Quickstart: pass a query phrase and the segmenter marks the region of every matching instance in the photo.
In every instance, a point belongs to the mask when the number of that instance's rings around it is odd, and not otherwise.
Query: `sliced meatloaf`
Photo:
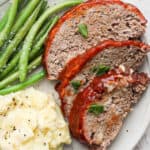
[[[68,116],[74,100],[77,94],[85,88],[97,74],[97,73],[93,71],[96,68],[100,66],[106,66],[110,68],[113,68],[122,64],[123,65],[129,68],[133,68],[133,70],[137,70],[140,67],[144,60],[148,51],[150,51],[150,46],[146,45],[143,43],[135,41],[124,41],[120,42],[114,41],[106,41],[102,42],[98,45],[86,51],[85,53],[78,56],[70,61],[66,66],[62,72],[60,78],[61,76],[61,83],[57,86],[57,90],[59,93],[60,97],[62,101],[62,109],[65,115]],[[72,84],[72,83],[76,84],[80,84],[77,91]]]
[[[93,0],[95,1],[90,1],[86,3],[81,4],[65,14],[60,20],[50,33],[46,43],[45,55],[43,60],[48,74],[48,79],[53,80],[58,79],[59,74],[65,66],[70,60],[78,55],[83,53],[90,48],[96,45],[101,41],[109,39],[113,39],[121,41],[121,40],[138,39],[142,36],[145,31],[146,24],[146,20],[142,14],[135,6],[116,0]],[[88,36],[87,38],[84,38],[79,31],[79,25],[83,24],[87,26]]]
[[[146,89],[149,82],[149,79],[147,75],[143,73],[133,73],[133,70],[129,70],[121,67],[117,69],[109,71],[108,73],[98,77],[95,77],[93,81],[83,91],[79,93],[74,102],[70,114],[69,118],[70,128],[73,136],[89,144],[89,146],[99,150],[105,150],[110,143],[112,142],[119,132],[122,126],[124,120],[127,115],[130,111],[132,106],[137,103],[139,99],[143,93]]]

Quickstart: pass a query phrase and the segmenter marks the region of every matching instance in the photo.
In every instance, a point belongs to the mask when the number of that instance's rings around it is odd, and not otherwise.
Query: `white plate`
[[[125,121],[123,126],[118,136],[111,146],[110,146],[109,150],[130,150],[134,149],[134,148],[139,141],[143,135],[150,121],[150,116],[149,118],[150,112],[150,99],[149,101],[150,93],[150,86],[143,96],[139,103],[140,104],[137,104],[133,111],[133,112],[130,113],[128,117]],[[123,1],[129,2],[137,6],[144,14],[149,21],[150,21],[150,11],[149,7],[150,5],[150,1],[148,0],[125,0]],[[52,90],[53,95],[58,98],[58,96],[54,89],[54,83],[49,81],[45,79],[46,80],[42,81],[36,85],[35,84],[35,88],[39,89],[47,93]],[[73,143],[69,146],[67,146],[66,145],[65,150],[87,150],[87,148],[85,146],[74,140],[73,139]],[[144,66],[143,66],[142,70],[150,74],[150,56],[148,56]],[[147,32],[146,33],[144,37],[144,41],[145,41],[148,43],[150,43],[150,24],[148,24]],[[61,1],[65,1],[63,0],[50,0],[48,1],[52,4],[58,3]],[[4,5],[4,6],[0,8],[0,11],[3,12],[2,10],[6,9],[7,5]]]

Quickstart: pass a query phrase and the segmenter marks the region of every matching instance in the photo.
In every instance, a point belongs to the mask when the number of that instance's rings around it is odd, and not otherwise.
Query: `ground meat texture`
[[[130,112],[132,104],[135,102],[140,99],[141,95],[133,91],[133,87],[129,87],[131,88],[123,88],[115,91],[107,95],[104,95],[101,102],[97,102],[96,104],[101,105],[105,105],[103,106],[107,107],[107,111],[104,113],[97,116],[94,115],[90,113],[86,112],[86,116],[83,124],[85,125],[84,131],[85,135],[89,141],[91,145],[97,145],[99,148],[99,144],[104,150],[118,134],[122,126],[123,122],[123,121],[129,112]],[[141,90],[143,91],[145,88],[144,86]]]
[[[136,104],[146,89],[149,82],[149,79],[147,75],[143,73],[134,73],[130,70],[128,71],[120,68],[118,69],[112,70],[103,76],[94,78],[90,85],[80,92],[74,102],[69,118],[70,128],[73,136],[87,143],[93,149],[104,150],[108,147],[118,134],[122,126],[124,120],[134,104]],[[89,112],[89,107],[94,104],[99,105],[104,107],[104,111],[96,115],[93,113]]]
[[[76,95],[86,87],[92,80],[96,75],[96,74],[92,72],[92,69],[97,66],[99,65],[103,65],[108,66],[111,68],[114,68],[120,65],[127,66],[125,67],[131,68],[134,70],[136,70],[141,66],[143,62],[146,57],[146,52],[150,49],[148,46],[145,50],[145,45],[141,46],[143,47],[132,45],[130,42],[124,46],[123,45],[120,47],[114,47],[114,46],[110,44],[110,45],[99,52],[97,48],[97,52],[94,57],[83,66],[81,70],[81,68],[78,70],[79,72],[73,74],[73,78],[69,79],[68,83],[67,85],[63,87],[63,80],[60,86],[62,89],[63,90],[58,90],[62,101],[62,111],[63,109],[65,115],[68,116],[72,107],[74,99],[75,99]],[[78,81],[82,84],[81,85],[78,90],[79,91],[75,91],[71,84],[72,81]],[[77,63],[80,67],[79,61],[78,63],[79,58],[77,56]],[[121,42],[117,42],[115,43],[120,43]],[[74,64],[72,61],[71,64]],[[68,72],[65,73],[68,75]],[[115,42],[113,42],[114,45]],[[104,45],[104,43],[101,44]],[[97,46],[98,48],[100,47],[98,46]],[[75,65],[74,65],[75,67],[77,66]],[[138,43],[140,42],[135,42]]]
[[[58,79],[59,74],[65,66],[67,62],[78,55],[83,53],[90,48],[96,45],[101,41],[109,39],[113,39],[121,41],[121,40],[138,39],[142,36],[145,31],[146,21],[140,11],[132,5],[126,4],[120,1],[103,1],[99,0],[95,2],[89,2],[78,6],[72,10],[62,17],[59,22],[56,26],[51,32],[47,41],[45,54],[44,61],[48,75],[49,80],[53,80]],[[78,31],[78,25],[83,23],[87,25],[89,34],[87,39],[83,38]]]

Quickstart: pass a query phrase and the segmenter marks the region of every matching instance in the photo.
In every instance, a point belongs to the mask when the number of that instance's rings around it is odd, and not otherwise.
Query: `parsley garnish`
[[[96,104],[92,104],[89,108],[88,112],[94,114],[94,115],[98,115],[104,112],[104,106]]]
[[[75,92],[79,90],[78,89],[80,88],[81,85],[81,82],[79,81],[72,81],[71,84],[73,88],[75,91]]]
[[[97,77],[98,76],[102,75],[106,73],[110,70],[110,67],[108,66],[102,65],[98,65],[100,66],[95,66],[92,70],[92,72],[96,73]]]
[[[88,38],[88,28],[86,24],[79,24],[78,27],[78,31],[84,38]]]

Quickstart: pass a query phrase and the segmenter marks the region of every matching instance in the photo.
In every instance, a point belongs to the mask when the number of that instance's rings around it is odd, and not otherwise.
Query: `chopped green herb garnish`
[[[78,27],[78,31],[84,38],[88,38],[88,28],[86,24],[79,24]]]
[[[89,108],[88,112],[94,114],[94,115],[98,115],[104,112],[104,106],[103,106],[96,104],[92,104]]]
[[[91,70],[92,73],[96,73],[98,69],[98,66],[94,66]]]
[[[79,87],[80,89],[81,83],[80,81],[72,81],[71,84],[75,91],[75,92],[78,91]]]
[[[97,77],[98,76],[102,75],[106,73],[110,70],[110,67],[108,66],[102,65],[98,65],[100,66],[95,66],[92,70],[92,72],[96,73]]]

